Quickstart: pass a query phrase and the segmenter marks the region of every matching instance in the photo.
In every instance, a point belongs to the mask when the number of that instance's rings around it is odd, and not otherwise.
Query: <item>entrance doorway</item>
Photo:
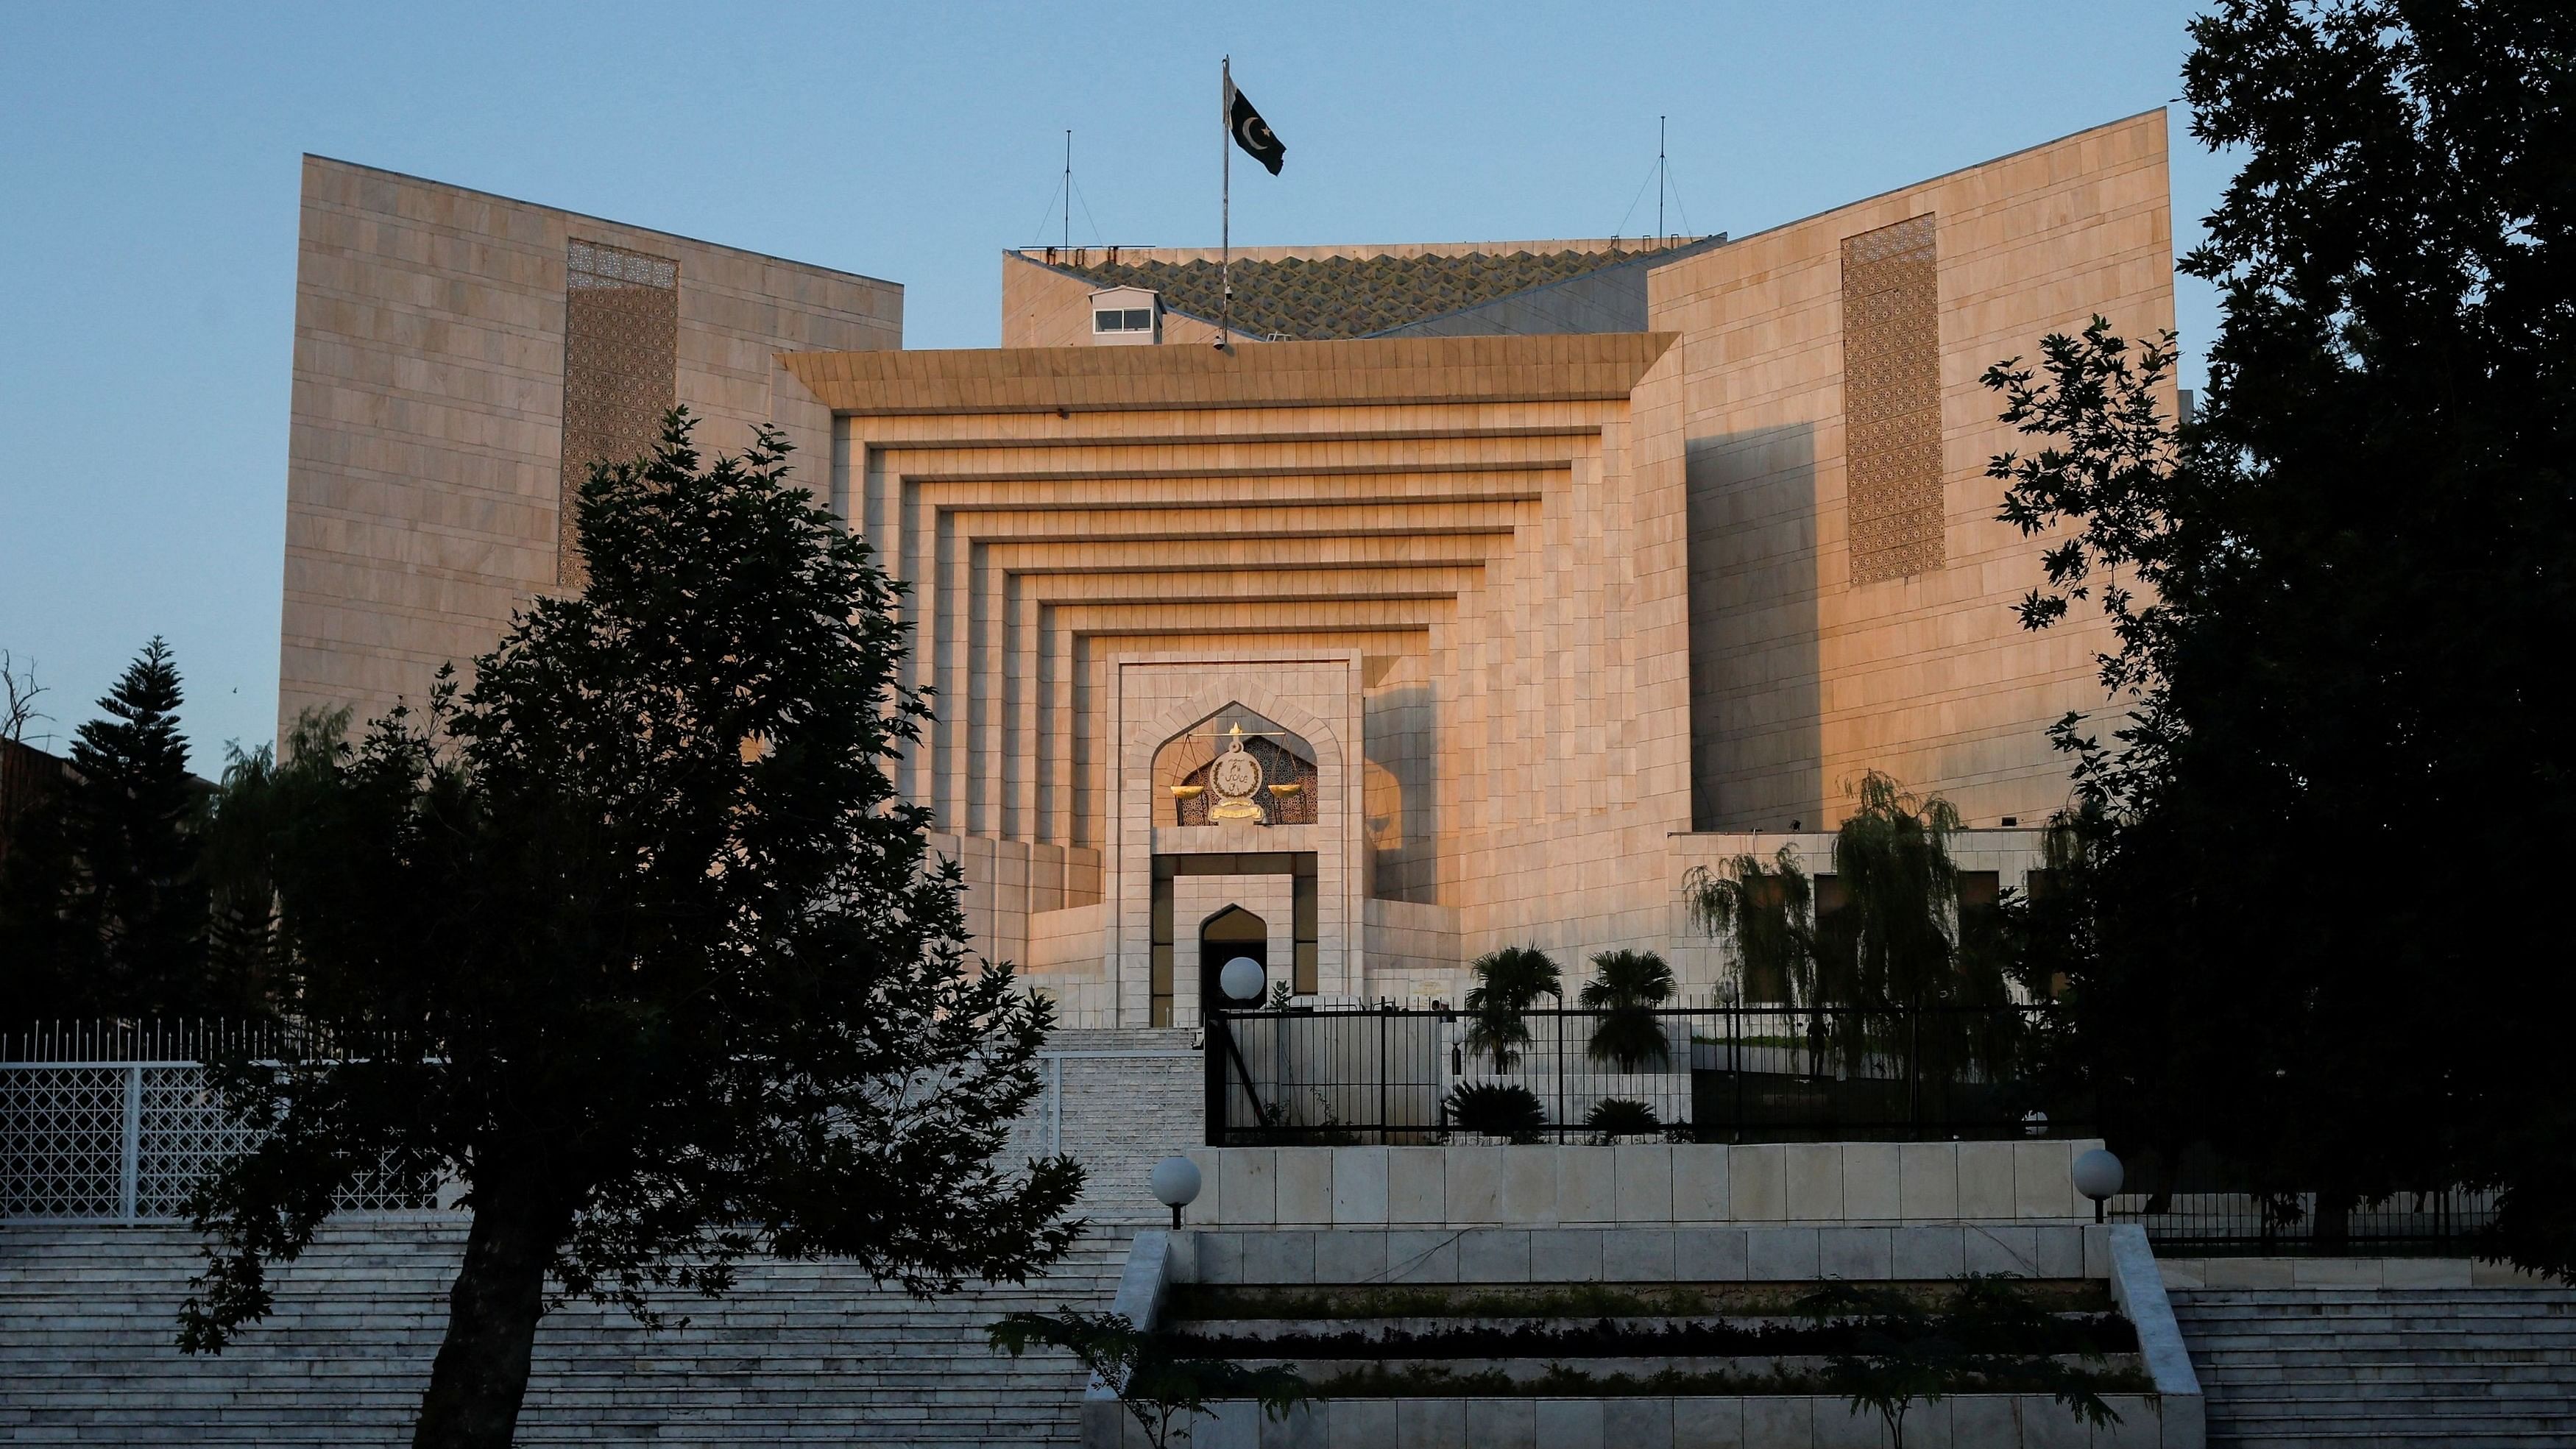
[[[1268,926],[1263,918],[1237,906],[1230,906],[1209,919],[1200,931],[1200,1003],[1202,1014],[1213,1009],[1243,1009],[1259,1003],[1233,1000],[1225,996],[1218,977],[1225,963],[1238,957],[1248,957],[1267,971]]]

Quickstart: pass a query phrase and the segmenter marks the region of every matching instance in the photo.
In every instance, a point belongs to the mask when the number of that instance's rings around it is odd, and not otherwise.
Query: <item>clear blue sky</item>
[[[266,741],[274,724],[299,154],[310,151],[904,283],[908,347],[989,346],[998,339],[999,249],[1053,237],[1063,130],[1075,130],[1076,242],[1210,246],[1216,241],[1217,61],[1222,53],[1289,148],[1284,176],[1239,175],[1233,234],[1243,244],[1593,236],[1650,229],[1656,116],[1669,115],[1676,230],[1749,232],[2175,100],[2188,5],[2061,5],[955,4],[754,9],[521,2],[501,6],[10,6],[0,13],[0,419],[14,443],[0,458],[0,648],[40,666],[57,747],[147,636],[166,634],[186,676],[197,769],[214,772],[225,740]],[[2188,247],[2230,169],[2193,146],[2174,107],[2176,243]],[[2183,343],[2198,346],[2215,320],[2206,288],[2181,289]]]

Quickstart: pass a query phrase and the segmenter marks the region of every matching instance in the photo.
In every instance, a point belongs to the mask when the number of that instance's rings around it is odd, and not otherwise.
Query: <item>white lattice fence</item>
[[[203,1066],[193,1062],[0,1062],[0,1222],[151,1222],[180,1220],[188,1194],[202,1175],[250,1144],[252,1134],[227,1122]],[[367,1174],[337,1198],[341,1211],[410,1212],[435,1206],[435,1184],[424,1174],[389,1169]]]
[[[0,1216],[10,1220],[132,1220],[126,1165],[134,1160],[129,1139],[128,1102],[139,1102],[132,1089],[132,1077],[142,1069],[123,1065],[75,1065],[28,1067],[0,1064]]]

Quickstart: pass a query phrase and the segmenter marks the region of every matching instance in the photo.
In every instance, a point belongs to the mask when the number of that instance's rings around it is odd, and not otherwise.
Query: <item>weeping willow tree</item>
[[[1846,1061],[1873,1050],[1910,1052],[1927,1075],[1946,1078],[1962,1071],[1986,1072],[2008,1058],[2016,1034],[1990,1013],[1960,1009],[2003,1007],[2012,1001],[1997,952],[1964,951],[1958,871],[1949,843],[1962,824],[1954,806],[1937,795],[1919,798],[1885,775],[1872,770],[1859,782],[1860,807],[1837,831],[1832,860],[1845,900],[1821,921],[1817,941],[1820,999],[1872,1009],[1834,1016],[1831,1028]],[[1904,1012],[1905,1041],[1878,1040],[1891,1034],[1891,1012]]]
[[[1467,992],[1463,1005],[1469,1021],[1464,1044],[1469,1053],[1487,1056],[1497,1071],[1510,1071],[1532,1039],[1524,1014],[1543,996],[1562,1001],[1561,971],[1553,959],[1534,946],[1504,947],[1478,958],[1471,967],[1479,983]]]
[[[1815,996],[1813,886],[1794,845],[1784,844],[1768,862],[1750,853],[1737,854],[1716,867],[1694,866],[1684,878],[1685,903],[1697,929],[1731,946],[1734,998],[1742,1004],[1812,1004]]]
[[[1945,1009],[2003,1006],[2011,1001],[1998,951],[1962,950],[1959,874],[1949,843],[1962,824],[1955,808],[1940,796],[1918,797],[1890,777],[1872,770],[1859,782],[1859,805],[1837,830],[1832,853],[1834,902],[1820,909],[1819,892],[1793,845],[1784,845],[1767,861],[1748,853],[1685,876],[1685,901],[1698,928],[1731,947],[1741,1001],[1785,1003],[1814,1013],[1815,1044],[1857,1071],[1870,1055],[1911,1049],[1926,1021],[1934,1024],[1921,1050],[1954,1061],[1992,1064],[2006,1049],[1989,1018]],[[1907,1032],[1904,1043],[1885,1039],[1893,1029]]]
[[[1840,825],[1832,856],[1845,901],[1821,926],[1818,941],[1820,995],[1861,1006],[1926,1008],[2000,1005],[2008,1002],[2001,971],[1981,956],[1972,975],[1959,949],[1959,873],[1948,846],[1961,825],[1957,810],[1940,796],[1916,797],[1887,776],[1872,770],[1860,781],[1860,808]]]

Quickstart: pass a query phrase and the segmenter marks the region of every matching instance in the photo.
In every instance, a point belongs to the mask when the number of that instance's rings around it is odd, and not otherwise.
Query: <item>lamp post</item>
[[[2095,1148],[2078,1155],[2072,1165],[2073,1184],[2079,1193],[2093,1201],[2097,1223],[2105,1221],[2105,1201],[2120,1190],[2124,1180],[2124,1168],[2119,1158],[2106,1149]]]
[[[1182,1227],[1182,1209],[1196,1199],[1202,1184],[1200,1168],[1186,1156],[1174,1155],[1159,1161],[1150,1173],[1150,1187],[1156,1198],[1171,1209],[1173,1228]]]

